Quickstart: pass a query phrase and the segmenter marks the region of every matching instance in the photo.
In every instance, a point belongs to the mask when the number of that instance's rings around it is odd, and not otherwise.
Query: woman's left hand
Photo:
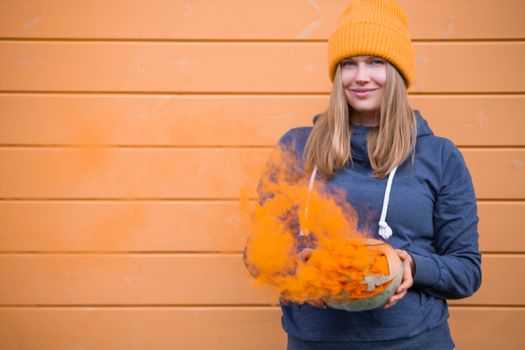
[[[414,262],[410,254],[403,250],[395,249],[396,253],[398,254],[400,258],[403,263],[403,275],[401,283],[396,290],[394,295],[389,298],[383,308],[387,309],[394,305],[406,295],[408,290],[413,284],[413,275],[415,271],[415,267]]]

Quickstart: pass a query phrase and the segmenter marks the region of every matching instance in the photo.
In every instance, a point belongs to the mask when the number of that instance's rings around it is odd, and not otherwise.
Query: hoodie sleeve
[[[297,182],[302,176],[302,171],[298,157],[297,147],[298,129],[291,129],[282,137],[272,151],[266,163],[264,171],[259,180],[257,187],[258,200],[260,205],[264,205],[265,201],[275,196],[278,190],[277,181],[284,181],[290,184]]]
[[[442,152],[441,187],[437,195],[433,213],[435,254],[420,255],[410,252],[414,260],[415,265],[414,286],[435,297],[447,299],[457,299],[467,297],[473,294],[481,285],[481,257],[478,246],[478,232],[477,227],[478,221],[476,199],[471,177],[461,153],[451,141],[446,140]]]
[[[296,150],[296,130],[292,129],[285,134],[274,147],[266,163],[265,168],[260,178],[257,186],[258,202],[259,206],[264,206],[265,202],[279,195],[278,190],[277,182],[285,180],[288,183],[292,183],[298,180],[301,176],[301,171],[297,157]],[[243,250],[243,260],[245,265],[252,276],[256,278],[259,273],[256,266],[250,263],[249,252],[246,244]],[[296,218],[296,213],[292,207],[286,216],[280,219],[287,221],[290,226],[298,226],[298,222]]]

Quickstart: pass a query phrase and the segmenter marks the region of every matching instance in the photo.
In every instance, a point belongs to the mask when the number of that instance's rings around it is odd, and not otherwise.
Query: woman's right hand
[[[300,261],[301,261],[304,263],[306,263],[309,259],[314,249],[310,248],[305,248],[301,250],[297,255]]]
[[[309,259],[314,250],[315,249],[309,248],[303,248],[297,255],[300,261],[304,263],[306,263]],[[325,309],[327,306],[325,302],[321,299],[316,299],[318,300],[310,300],[306,301],[306,303],[312,306]]]

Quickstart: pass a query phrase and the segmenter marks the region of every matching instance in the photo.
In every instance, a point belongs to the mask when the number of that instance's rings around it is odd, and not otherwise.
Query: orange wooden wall
[[[253,172],[263,164],[270,148],[289,127],[310,124],[311,117],[325,107],[330,85],[327,75],[326,41],[347,1],[327,0],[248,1],[244,0],[110,0],[100,1],[4,0],[0,2],[0,348],[5,350],[60,349],[283,349],[285,342],[274,292],[254,288],[242,264],[240,253],[246,236],[238,206],[242,186],[254,187]],[[525,337],[525,245],[523,220],[525,212],[525,0],[399,0],[408,15],[417,55],[417,79],[409,94],[415,108],[420,108],[436,133],[450,138],[460,147],[472,172],[479,202],[480,243],[483,254],[484,285],[473,298],[451,302],[451,325],[458,349],[520,349]]]

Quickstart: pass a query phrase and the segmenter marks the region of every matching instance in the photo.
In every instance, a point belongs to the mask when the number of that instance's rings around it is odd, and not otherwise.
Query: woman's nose
[[[366,82],[369,80],[369,76],[367,68],[364,64],[358,64],[357,66],[357,70],[356,74],[355,79],[357,82]]]

